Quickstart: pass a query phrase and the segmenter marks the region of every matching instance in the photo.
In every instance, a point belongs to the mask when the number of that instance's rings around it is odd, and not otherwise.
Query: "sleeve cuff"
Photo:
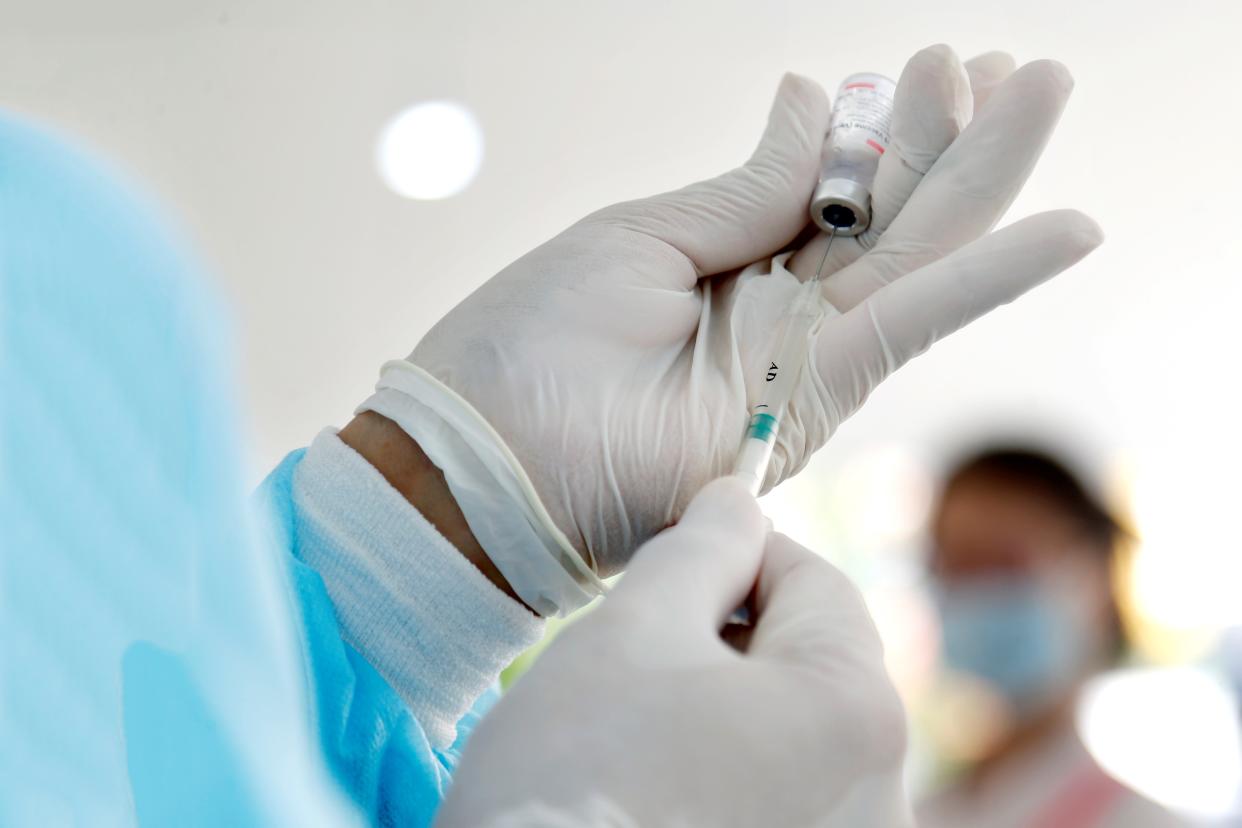
[[[360,455],[340,440],[334,429],[326,429],[318,435],[293,473],[293,499],[298,556],[321,575],[335,608],[345,641],[359,651],[403,698],[435,747],[443,749],[454,743],[457,722],[514,657],[540,640],[545,623],[498,589],[453,546]]]

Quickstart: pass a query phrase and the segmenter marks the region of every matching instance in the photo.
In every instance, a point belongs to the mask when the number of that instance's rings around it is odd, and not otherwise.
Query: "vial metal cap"
[[[854,236],[864,231],[870,223],[870,194],[868,188],[856,181],[846,178],[829,178],[820,182],[813,194],[809,212],[816,225],[826,232],[833,232],[838,235]]]

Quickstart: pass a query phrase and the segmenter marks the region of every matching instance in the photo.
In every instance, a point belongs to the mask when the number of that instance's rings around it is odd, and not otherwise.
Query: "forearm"
[[[369,453],[365,455],[329,429],[319,434],[292,470],[290,490],[291,553],[320,575],[334,608],[342,639],[364,658],[403,699],[436,748],[446,748],[455,738],[456,723],[514,657],[540,639],[544,622],[501,589],[483,570],[487,562],[433,466],[386,427],[382,418],[366,418],[350,427],[347,436]]]
[[[442,473],[429,459],[416,442],[397,424],[372,410],[357,415],[338,435],[341,440],[360,454],[472,564],[503,592],[516,601],[520,600],[498,569],[479,544],[451,493]]]

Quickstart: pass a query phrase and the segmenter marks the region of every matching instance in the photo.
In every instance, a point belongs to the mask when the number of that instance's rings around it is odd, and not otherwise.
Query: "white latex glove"
[[[766,131],[755,154],[739,169],[677,191],[600,210],[515,262],[460,303],[423,338],[409,359],[460,396],[486,423],[475,430],[506,445],[491,453],[517,460],[539,497],[529,516],[542,509],[599,576],[617,573],[641,543],[677,518],[699,487],[730,469],[766,371],[778,326],[799,282],[813,274],[824,240],[816,236],[790,260],[777,254],[807,230],[807,210],[830,113],[828,97],[815,82],[790,74],[781,82]],[[968,71],[947,47],[936,45],[913,56],[898,82],[890,150],[882,158],[873,193],[873,225],[860,237],[836,239],[827,268],[826,313],[779,435],[766,488],[795,473],[886,376],[939,339],[1068,267],[1101,242],[1100,230],[1090,219],[1068,209],[1034,216],[980,239],[1004,213],[1034,166],[1073,86],[1065,67],[1045,60],[1025,65],[1004,79],[1013,62],[1005,55],[987,54],[972,68],[985,104],[976,112]],[[493,522],[518,485],[502,498],[499,485],[435,453],[440,436],[462,429],[451,415],[435,434],[413,433],[442,469],[488,554],[520,548],[514,523]],[[380,384],[400,385],[400,366],[386,370]],[[367,403],[406,425],[412,416]]]
[[[911,823],[900,777],[906,734],[903,710],[884,668],[880,640],[857,590],[841,572],[783,535],[769,534],[756,503],[739,482],[728,478],[711,483],[693,500],[679,524],[647,543],[607,602],[561,635],[486,717],[471,737],[436,825],[496,828],[580,826],[825,826],[894,828]],[[718,631],[754,586],[755,624],[747,642],[726,643]]]

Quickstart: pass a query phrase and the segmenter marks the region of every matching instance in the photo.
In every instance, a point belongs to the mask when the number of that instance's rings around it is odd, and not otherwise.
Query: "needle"
[[[835,238],[835,226],[828,234],[828,241],[823,256],[812,281],[820,281],[822,277],[823,269],[825,265],[832,243]]]

